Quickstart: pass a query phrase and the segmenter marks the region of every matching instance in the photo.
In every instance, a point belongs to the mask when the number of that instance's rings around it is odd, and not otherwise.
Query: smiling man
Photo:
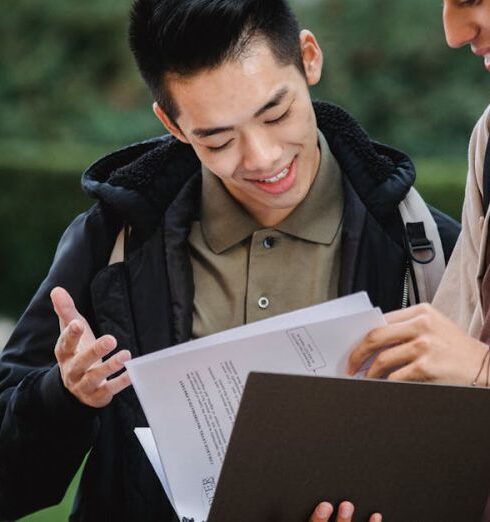
[[[154,112],[171,134],[137,144],[103,158],[83,174],[84,189],[98,200],[94,207],[75,219],[63,236],[51,268],[3,352],[0,362],[0,518],[12,519],[59,501],[84,458],[89,453],[71,521],[170,521],[175,515],[132,430],[147,422],[122,366],[127,359],[198,337],[365,289],[374,304],[389,312],[406,301],[410,276],[410,256],[399,206],[412,191],[415,175],[411,161],[403,153],[371,141],[352,117],[335,105],[311,102],[309,87],[320,81],[323,56],[313,33],[300,29],[285,0],[136,0],[131,14],[130,41],[138,66],[154,97]],[[459,227],[435,210],[446,258],[452,249]],[[334,507],[325,503],[320,505],[311,520],[329,520]],[[351,522],[353,505],[342,503],[337,522]]]
[[[309,66],[304,73],[293,64],[280,68],[270,46],[265,39],[256,36],[254,42],[248,42],[248,53],[239,59],[225,62],[218,68],[198,72],[189,78],[171,72],[166,79],[168,92],[177,107],[183,107],[175,124],[157,103],[154,107],[156,115],[174,136],[185,143],[189,143],[208,170],[219,178],[227,192],[263,226],[274,226],[284,221],[306,197],[317,175],[321,156],[315,115],[307,86],[316,84],[320,78],[322,63],[322,54],[314,37],[308,30],[299,35],[303,58]]]

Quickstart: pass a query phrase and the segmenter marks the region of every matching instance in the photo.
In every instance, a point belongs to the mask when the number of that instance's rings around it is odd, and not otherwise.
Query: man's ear
[[[312,86],[318,83],[321,77],[323,62],[323,53],[315,37],[311,31],[307,30],[302,30],[300,33],[300,45],[303,61],[304,70],[308,85]]]
[[[152,107],[154,114],[173,136],[184,143],[189,144],[189,142],[177,124],[175,124],[172,120],[159,105],[155,100]]]

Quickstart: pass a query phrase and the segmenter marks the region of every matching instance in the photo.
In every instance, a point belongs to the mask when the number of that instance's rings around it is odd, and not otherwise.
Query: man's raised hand
[[[115,395],[130,385],[130,380],[126,371],[114,378],[109,378],[122,369],[131,356],[129,350],[121,350],[103,362],[102,358],[117,348],[117,340],[112,336],[106,335],[96,339],[88,323],[76,308],[72,298],[64,288],[57,287],[51,291],[51,299],[60,324],[60,335],[56,344],[55,353],[64,385],[80,402],[92,407],[100,408],[109,404]]]

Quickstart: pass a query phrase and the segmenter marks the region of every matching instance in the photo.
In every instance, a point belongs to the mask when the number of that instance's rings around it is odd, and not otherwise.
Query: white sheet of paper
[[[385,324],[381,311],[373,309],[366,295],[358,294],[345,298],[263,321],[173,347],[130,361],[126,365],[156,441],[166,483],[164,487],[170,489],[175,509],[179,517],[194,518],[197,522],[206,520],[212,500],[245,381],[250,371],[331,376],[345,376],[346,361],[350,351],[370,329]]]
[[[151,429],[148,427],[136,427],[134,431],[148,458],[164,489],[174,509],[176,509],[169,483],[161,463],[157,448]]]
[[[334,300],[248,324],[184,343],[137,358],[131,361],[131,365],[147,364],[151,360],[169,356],[174,354],[222,343],[255,336],[268,332],[289,328],[297,325],[299,326],[320,321],[352,314],[372,309],[372,305],[366,292],[358,292],[358,293],[342,297]]]

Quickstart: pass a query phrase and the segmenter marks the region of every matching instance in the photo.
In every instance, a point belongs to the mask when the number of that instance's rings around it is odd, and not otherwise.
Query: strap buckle
[[[411,259],[420,264],[427,264],[431,262],[435,259],[436,253],[433,241],[429,240],[426,235],[424,223],[422,222],[415,222],[411,223],[407,222],[405,226],[408,245]]]

